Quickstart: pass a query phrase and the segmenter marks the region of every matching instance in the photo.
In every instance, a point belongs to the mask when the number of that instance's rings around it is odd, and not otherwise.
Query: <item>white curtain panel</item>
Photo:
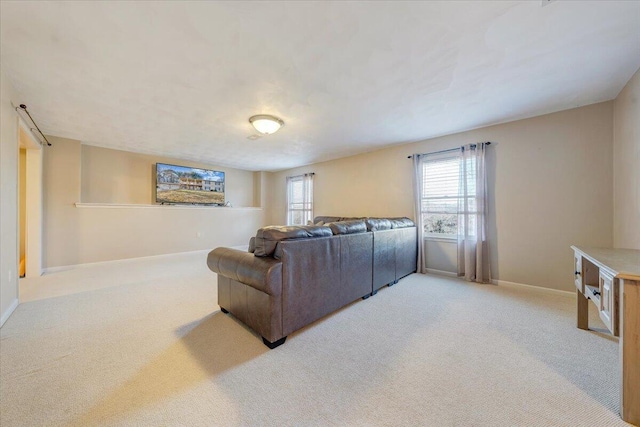
[[[307,224],[309,221],[313,221],[314,217],[313,202],[313,182],[314,174],[306,174],[303,176],[304,210],[303,224]]]
[[[418,239],[417,273],[426,273],[426,266],[424,252],[424,227],[422,211],[423,177],[423,167],[422,163],[423,159],[423,155],[417,154],[412,155],[414,176],[413,182],[414,200],[414,214],[415,222],[417,227]]]
[[[491,283],[491,278],[486,237],[487,226],[486,222],[487,214],[487,193],[485,155],[487,144],[483,143],[461,146],[461,154],[459,184],[458,213],[458,276],[463,276],[466,280],[484,283]]]
[[[295,177],[287,176],[286,179],[286,212],[287,216],[286,223],[288,225],[292,225],[292,214],[291,207],[293,199],[293,183]]]

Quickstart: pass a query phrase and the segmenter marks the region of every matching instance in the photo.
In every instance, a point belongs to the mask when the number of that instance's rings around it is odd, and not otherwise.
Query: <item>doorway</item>
[[[20,120],[19,131],[19,190],[18,195],[19,201],[18,205],[19,213],[19,267],[20,277],[39,277],[42,273],[42,230],[43,196],[42,169],[43,149],[26,124]]]

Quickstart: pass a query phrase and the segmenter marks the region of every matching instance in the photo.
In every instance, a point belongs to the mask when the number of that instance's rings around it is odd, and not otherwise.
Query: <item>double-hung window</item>
[[[458,151],[433,155],[424,156],[422,160],[422,189],[421,212],[425,237],[434,237],[455,239],[457,235],[458,214],[460,157]]]
[[[304,225],[313,220],[313,174],[302,175],[287,177],[286,183],[287,185],[287,225]]]
[[[475,164],[474,159],[463,160],[459,151],[424,156],[422,163],[422,190],[421,211],[424,227],[424,237],[455,239],[458,234],[464,234],[464,229],[469,228],[469,234],[475,235],[475,223],[477,219],[475,173]]]

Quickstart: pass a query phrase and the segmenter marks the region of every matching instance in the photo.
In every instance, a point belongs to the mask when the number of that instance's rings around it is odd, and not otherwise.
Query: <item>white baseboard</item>
[[[200,253],[207,253],[211,251],[211,249],[205,249],[203,250],[199,250],[157,255],[138,257],[104,261],[63,266],[50,267],[43,269],[43,274],[49,274],[64,271],[72,270],[94,266],[101,265],[106,265],[110,264],[144,260],[145,259],[155,259],[165,257],[171,257],[177,255],[182,255]]]
[[[19,300],[16,298],[4,313],[3,312],[0,318],[0,326],[1,328],[4,324],[19,305]]]
[[[448,271],[434,269],[430,268],[425,268],[426,272],[430,274],[433,274],[458,278],[457,273]]]
[[[575,296],[574,292],[555,289],[538,286],[507,281],[494,279],[491,282],[495,285],[507,287],[524,287],[541,291],[556,293],[560,293],[566,296],[568,295]]]
[[[501,280],[493,279],[492,284],[499,286],[517,288],[521,288],[523,287],[540,291],[547,292],[551,292],[556,294],[560,293],[566,296],[568,295],[575,296],[575,293],[571,291],[567,291],[526,284]],[[464,277],[459,277],[456,273],[452,272],[434,269],[430,268],[426,268],[426,272],[430,274],[445,276],[449,277],[458,278],[464,281]]]

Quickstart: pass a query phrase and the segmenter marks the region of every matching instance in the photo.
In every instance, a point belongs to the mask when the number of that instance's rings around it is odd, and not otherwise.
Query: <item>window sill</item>
[[[457,243],[457,236],[436,236],[430,235],[432,236],[424,236],[423,240],[426,241],[433,241],[442,242],[453,243]]]

